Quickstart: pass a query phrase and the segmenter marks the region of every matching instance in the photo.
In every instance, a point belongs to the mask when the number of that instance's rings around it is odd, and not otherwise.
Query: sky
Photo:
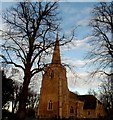
[[[97,89],[99,85],[101,82],[98,80],[89,80],[88,75],[88,66],[85,65],[87,61],[88,60],[84,59],[88,50],[89,50],[91,46],[88,43],[88,41],[92,39],[93,36],[91,36],[91,28],[88,26],[90,18],[91,18],[91,11],[96,3],[98,1],[94,0],[89,0],[85,1],[82,0],[79,2],[76,0],[75,1],[71,0],[71,2],[68,2],[68,0],[64,0],[67,2],[60,2],[59,5],[60,16],[62,17],[61,28],[63,29],[61,33],[65,32],[66,34],[70,34],[70,31],[75,27],[76,27],[75,32],[75,37],[72,44],[69,44],[69,45],[65,47],[61,47],[61,53],[62,63],[66,63],[72,66],[73,66],[71,71],[67,67],[67,72],[68,86],[70,90],[74,92],[76,91],[80,94],[87,94],[87,93],[90,88],[93,89]],[[1,0],[0,8],[0,12],[1,11],[10,6],[14,4],[15,3],[11,3],[15,0],[10,0],[10,2],[6,2],[9,0]],[[2,21],[0,18],[0,26],[2,26]],[[39,82],[38,80],[37,83]],[[91,2],[88,2],[89,1]]]
[[[69,64],[73,66],[73,71],[68,70],[68,85],[70,90],[74,92],[76,91],[81,94],[87,94],[90,88],[93,89],[97,89],[97,88],[100,83],[100,80],[99,82],[97,81],[89,80],[88,73],[88,67],[85,65],[87,61],[85,58],[87,52],[90,48],[91,47],[87,42],[92,39],[91,33],[91,29],[88,25],[91,18],[91,12],[93,8],[96,3],[94,2],[69,2],[71,3],[66,2],[65,3],[61,3],[60,6],[63,22],[62,27],[67,34],[75,27],[76,27],[75,32],[75,37],[73,41],[73,45],[69,44],[69,49],[65,49],[61,48],[61,52],[62,62],[68,63]]]

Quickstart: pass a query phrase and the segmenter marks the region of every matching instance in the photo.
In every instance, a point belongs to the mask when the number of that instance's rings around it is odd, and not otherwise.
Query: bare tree
[[[111,83],[111,79],[108,79],[107,77],[107,79],[103,81],[103,82],[100,86],[100,90],[99,88],[100,92],[100,99],[104,105],[105,108],[107,112],[109,117],[113,116],[111,113],[112,113],[112,96]]]
[[[20,2],[14,7],[6,11],[3,15],[3,19],[4,25],[2,31],[2,36],[3,40],[2,49],[3,51],[1,56],[3,60],[3,63],[9,64],[15,66],[15,67],[23,70],[24,78],[22,89],[20,93],[19,101],[18,118],[24,120],[26,113],[26,104],[28,93],[28,87],[33,76],[41,71],[43,71],[45,66],[46,57],[49,53],[49,49],[53,47],[54,45],[54,37],[55,31],[59,30],[59,22],[60,20],[58,16],[57,18],[58,13],[57,8],[58,10],[58,3],[56,2]],[[69,39],[63,42],[62,41],[62,45],[72,40],[73,36]]]
[[[91,39],[89,43],[91,46],[91,48],[88,53],[87,57],[90,61],[91,64],[89,65],[93,65],[93,70],[91,71],[91,75],[94,76],[98,74],[100,76],[106,75],[110,80],[112,85],[111,86],[111,90],[113,94],[113,3],[113,2],[101,2],[96,5],[95,6],[92,12],[92,17],[90,21],[90,25],[92,29],[92,37],[93,35],[92,41]],[[113,95],[111,96],[112,106],[113,108]]]
[[[96,97],[97,96],[97,92],[93,89],[89,88],[91,89],[89,89],[87,94],[90,95],[94,95]]]
[[[92,19],[90,21],[90,26],[91,26],[93,31],[92,33],[93,39],[89,42],[92,47],[88,54],[88,59],[90,59],[91,63],[95,64],[96,70],[93,72],[94,74],[99,72],[103,74],[105,74],[109,76],[113,75],[113,73],[111,73],[111,65],[113,58],[113,39],[112,41],[113,33],[113,2],[107,2],[109,3],[103,2],[98,4],[94,7],[94,8],[92,12]]]

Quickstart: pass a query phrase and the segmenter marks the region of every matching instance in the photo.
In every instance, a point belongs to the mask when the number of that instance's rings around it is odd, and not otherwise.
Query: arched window
[[[71,105],[70,112],[70,113],[74,113],[74,110],[72,106]]]
[[[52,101],[50,100],[48,104],[48,110],[52,110],[53,105],[52,107]]]
[[[89,110],[88,113],[89,116],[91,114]]]
[[[55,71],[52,70],[48,71],[48,77],[51,79],[55,78],[54,77],[54,72]]]
[[[54,72],[52,71],[51,71],[50,76],[51,80],[54,76]]]

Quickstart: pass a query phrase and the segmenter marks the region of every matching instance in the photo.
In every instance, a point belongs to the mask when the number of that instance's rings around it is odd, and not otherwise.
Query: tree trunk
[[[28,93],[28,88],[30,81],[30,69],[25,70],[27,71],[25,77],[24,76],[24,81],[22,89],[20,93],[19,102],[19,108],[17,114],[18,120],[25,120],[26,116],[26,105]]]

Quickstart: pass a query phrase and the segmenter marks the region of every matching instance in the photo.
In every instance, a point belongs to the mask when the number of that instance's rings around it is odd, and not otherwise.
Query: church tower
[[[66,72],[66,68],[62,65],[61,60],[59,42],[58,37],[58,33],[56,36],[56,39],[54,49],[51,63],[46,66],[42,80],[42,84],[41,88],[39,101],[38,108],[36,112],[36,117],[43,118],[61,118],[59,119],[66,118],[98,118],[98,115],[103,117],[107,115],[106,114],[104,108],[99,100],[97,100],[94,96],[90,95],[78,95],[68,90]],[[96,102],[97,101],[99,102]]]
[[[56,36],[56,40],[53,54],[51,63],[45,68],[45,72],[42,79],[42,84],[41,88],[40,95],[39,103],[37,116],[39,116],[39,118],[64,118],[62,117],[68,118],[68,95],[69,91],[67,85],[66,69],[65,68],[61,63],[60,50],[59,46],[58,33]]]

